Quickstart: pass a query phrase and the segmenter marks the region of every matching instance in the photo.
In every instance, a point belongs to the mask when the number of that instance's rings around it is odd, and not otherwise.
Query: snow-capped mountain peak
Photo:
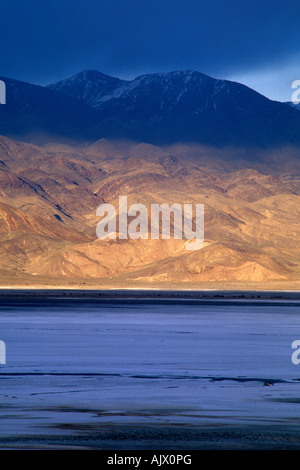
[[[199,72],[191,70],[149,74],[141,75],[132,80],[123,80],[95,71],[86,70],[67,79],[48,86],[48,87],[65,94],[75,97],[96,108],[109,101],[119,99],[124,100],[128,99],[135,102],[139,95],[144,97],[149,94],[160,95],[161,99],[160,108],[163,101],[166,105],[166,95],[171,94],[168,100],[172,108],[188,93],[193,93],[196,89],[200,90],[209,82],[213,82],[213,79]]]
[[[165,144],[177,142],[199,142],[211,145],[227,145],[271,147],[278,145],[300,145],[300,114],[297,109],[282,103],[272,101],[244,85],[226,80],[216,79],[196,71],[191,70],[141,75],[132,80],[123,80],[92,70],[85,70],[69,78],[45,87],[27,84],[6,78],[7,92],[7,105],[0,108],[0,122],[3,133],[8,132],[13,135],[53,133],[59,135],[86,139],[115,138],[128,139],[157,144]]]
[[[54,90],[74,97],[93,107],[97,107],[97,105],[101,100],[102,97],[110,93],[121,84],[123,81],[117,78],[111,77],[98,71],[90,70],[85,70],[77,74],[76,74],[69,78],[50,85],[48,87]]]

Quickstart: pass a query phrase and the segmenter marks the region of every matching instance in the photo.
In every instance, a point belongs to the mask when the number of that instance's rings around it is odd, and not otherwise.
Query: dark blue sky
[[[300,0],[98,0],[0,0],[0,75],[40,84],[47,84],[70,76],[85,69],[92,69],[123,78],[131,78],[144,73],[189,69],[193,69],[218,78],[226,78],[242,82],[273,99],[289,100],[291,95],[291,82],[300,78]]]

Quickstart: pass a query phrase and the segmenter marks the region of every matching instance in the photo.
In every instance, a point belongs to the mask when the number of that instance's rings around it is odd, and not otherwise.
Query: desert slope
[[[177,145],[163,148],[126,141],[109,141],[103,139],[90,145],[70,145],[51,143],[41,146],[14,141],[6,137],[0,137],[0,239],[1,285],[42,283],[99,285],[108,284],[157,286],[161,285],[212,286],[222,283],[238,283],[243,286],[254,283],[261,287],[267,283],[281,283],[287,288],[300,280],[300,192],[299,161],[294,149],[281,149],[272,155],[267,153],[255,164],[242,152],[228,148],[222,150],[196,145]],[[201,250],[191,252],[185,249],[186,240],[99,240],[96,236],[96,207],[105,201],[118,206],[118,197],[126,194],[130,203],[142,203],[149,207],[153,203],[203,203],[205,208],[205,243]]]

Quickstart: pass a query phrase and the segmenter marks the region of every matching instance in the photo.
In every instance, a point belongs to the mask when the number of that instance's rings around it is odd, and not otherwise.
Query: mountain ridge
[[[86,70],[69,78],[44,87],[1,77],[7,85],[7,105],[0,105],[0,134],[14,138],[36,142],[54,140],[75,140],[90,142],[103,138],[112,139],[126,139],[158,145],[168,145],[178,142],[198,143],[216,146],[232,145],[256,148],[274,148],[285,145],[294,145],[300,148],[300,115],[297,109],[280,102],[270,100],[247,86],[226,80],[212,78],[202,73],[191,70],[140,75],[132,80],[123,80],[95,71]]]
[[[279,156],[280,165],[267,173],[258,165],[249,168],[246,161],[237,163],[228,157],[225,161],[220,152],[198,146],[192,150],[189,146],[156,147],[148,144],[124,143],[102,140],[90,145],[70,146],[54,143],[42,146],[19,142],[0,136],[0,260],[1,264],[0,281],[2,285],[27,283],[84,284],[154,285],[211,286],[235,282],[245,287],[252,281],[260,287],[266,283],[280,282],[287,288],[299,280],[300,266],[299,246],[300,234],[299,220],[300,214],[300,167],[289,167],[286,152]],[[127,195],[129,206],[133,203],[141,203],[148,207],[153,203],[203,203],[205,208],[205,242],[203,248],[189,253],[185,248],[185,240],[131,240],[98,240],[95,230],[99,219],[96,214],[97,206],[106,202],[118,207],[119,195]]]
[[[133,139],[152,142],[157,144],[170,143],[178,137],[185,141],[208,143],[219,145],[233,143],[263,146],[275,145],[284,141],[300,144],[300,116],[282,103],[270,100],[247,86],[227,80],[213,78],[193,70],[138,75],[135,79],[116,82],[114,77],[105,76],[105,81],[114,82],[107,93],[101,88],[101,94],[92,97],[91,94],[86,95],[84,101],[105,114],[107,122],[102,127],[106,137],[114,138],[118,135],[114,130],[117,120],[119,135]],[[75,75],[69,80],[50,85],[51,88],[78,98],[78,81],[82,84],[83,76],[88,81],[90,90],[95,88],[99,73],[102,81],[103,74],[93,71],[86,71]],[[124,127],[119,123],[122,121],[131,123],[131,128]],[[76,87],[71,87],[71,82],[76,82]],[[293,130],[296,125],[297,131]]]

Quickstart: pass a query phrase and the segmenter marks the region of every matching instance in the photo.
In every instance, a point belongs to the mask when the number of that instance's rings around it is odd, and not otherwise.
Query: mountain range
[[[300,285],[300,147],[300,113],[296,106],[272,101],[241,84],[211,78],[201,73],[190,71],[145,75],[132,80],[120,80],[95,71],[85,71],[63,81],[44,87],[4,78],[7,90],[7,104],[0,107],[0,285],[87,286],[211,288],[299,289]],[[119,195],[127,195],[129,204],[141,203],[149,207],[153,203],[204,204],[205,221],[204,248],[189,253],[185,248],[186,240],[99,240],[96,235],[96,209],[102,202],[117,206]]]
[[[121,80],[96,71],[84,71],[68,79],[43,87],[1,77],[7,88],[7,104],[0,106],[0,134],[37,143],[49,141],[49,135],[65,142],[69,139],[90,143],[102,138],[115,139],[126,139],[158,145],[168,145],[178,142],[190,142],[216,146],[236,145],[249,148],[272,148],[285,145],[300,146],[300,114],[297,108],[278,102],[270,100],[246,86],[226,80],[218,80],[201,73],[193,71],[184,71],[152,74],[139,76],[133,80]]]
[[[289,159],[287,154],[278,154],[272,165],[259,164],[231,158],[229,150],[225,157],[219,150],[196,145],[178,144],[163,148],[151,145],[102,139],[90,145],[68,145],[54,142],[40,146],[0,137],[0,281],[1,285],[112,286],[198,287],[241,288],[294,288],[300,284],[300,211],[300,161]],[[141,203],[149,207],[154,203],[203,203],[205,211],[205,243],[202,249],[190,252],[185,249],[186,240],[118,240],[99,240],[96,235],[97,218],[96,211],[99,204],[110,203],[117,208],[119,195],[128,195],[128,204]]]

